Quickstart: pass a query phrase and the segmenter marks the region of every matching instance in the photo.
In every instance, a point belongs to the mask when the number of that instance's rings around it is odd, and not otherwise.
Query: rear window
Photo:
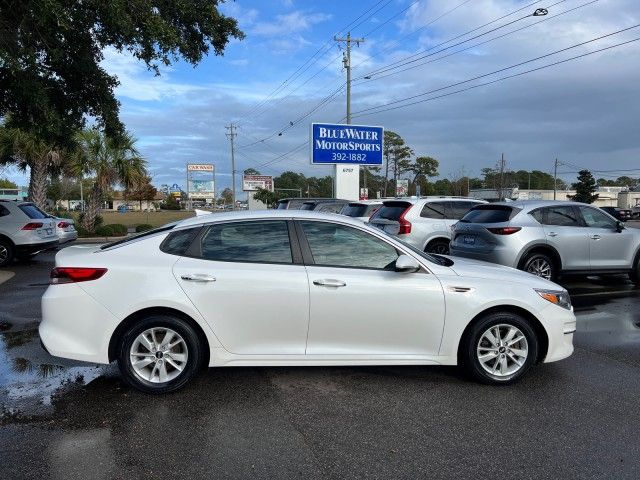
[[[27,204],[23,205],[19,205],[19,208],[31,219],[43,219],[48,218],[47,214],[43,212],[37,207],[31,204]]]
[[[288,201],[286,200],[284,201],[279,201],[277,205],[276,209],[287,209],[288,205]]]
[[[500,205],[478,205],[472,209],[463,217],[461,221],[467,223],[497,223],[508,222],[517,212],[516,208]]]
[[[300,208],[300,210],[314,210],[316,203],[308,202],[310,203],[304,203]]]
[[[355,204],[349,204],[344,206],[341,212],[344,215],[352,217],[362,217],[366,216],[367,208],[368,210],[368,205],[353,203]]]
[[[327,203],[323,204],[320,204],[315,210],[315,211],[322,212],[335,213],[339,213],[342,209],[344,205],[343,203]]]
[[[120,240],[102,245],[100,248],[102,250],[123,245],[128,243],[134,241],[138,240],[142,238],[154,235],[158,233],[170,230],[174,228],[175,224],[171,224],[151,230],[135,235],[129,236],[121,240]]]
[[[412,204],[408,202],[385,202],[381,208],[372,216],[372,218],[390,220],[395,221],[399,220],[400,217]]]

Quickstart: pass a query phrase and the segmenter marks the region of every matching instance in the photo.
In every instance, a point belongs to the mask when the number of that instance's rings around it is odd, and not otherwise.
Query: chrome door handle
[[[332,279],[322,279],[320,280],[315,280],[314,279],[313,284],[318,286],[335,287],[343,287],[347,285],[344,281]]]
[[[557,233],[555,232],[549,232],[547,235],[551,237],[556,237],[557,235]]]
[[[189,274],[187,275],[183,275],[182,274],[181,279],[187,281],[200,282],[204,283],[209,282],[215,282],[216,278],[212,276],[204,274]]]
[[[600,235],[594,234],[593,236],[592,234],[590,238],[594,240],[598,240],[602,237]]]

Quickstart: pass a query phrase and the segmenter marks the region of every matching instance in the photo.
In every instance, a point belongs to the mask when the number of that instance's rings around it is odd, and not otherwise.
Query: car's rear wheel
[[[545,279],[553,281],[557,279],[557,269],[553,260],[550,256],[544,253],[532,253],[526,257],[522,264],[522,270]]]
[[[449,255],[450,252],[449,245],[450,242],[447,240],[439,239],[431,242],[426,246],[425,251],[429,253],[444,255]]]
[[[637,285],[640,285],[640,255],[636,261],[635,268],[629,273],[629,277],[632,282]]]
[[[526,319],[516,314],[509,312],[498,312],[486,316],[472,326],[461,343],[460,360],[466,371],[475,379],[483,383],[492,384],[510,384],[520,379],[536,360],[538,353],[538,341],[534,330]]]
[[[153,315],[137,321],[122,335],[118,357],[118,364],[124,379],[132,386],[146,393],[165,393],[177,390],[183,387],[200,368],[202,347],[194,329],[183,319],[166,315]]]
[[[0,268],[9,265],[12,261],[14,257],[14,252],[13,245],[8,241],[4,239],[0,239]]]

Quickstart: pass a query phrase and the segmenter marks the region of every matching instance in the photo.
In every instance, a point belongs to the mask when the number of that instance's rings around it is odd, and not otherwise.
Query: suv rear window
[[[377,218],[388,220],[397,221],[400,217],[412,204],[408,202],[396,201],[390,202],[384,202],[383,206],[370,218],[372,219]]]
[[[500,223],[509,221],[517,212],[518,210],[512,207],[501,205],[478,205],[469,211],[461,220],[462,222],[469,223]]]
[[[43,212],[36,206],[32,204],[26,204],[18,206],[30,219],[44,219],[49,217]]]
[[[362,217],[366,216],[367,209],[371,205],[352,203],[344,206],[340,213],[347,216],[354,217]]]

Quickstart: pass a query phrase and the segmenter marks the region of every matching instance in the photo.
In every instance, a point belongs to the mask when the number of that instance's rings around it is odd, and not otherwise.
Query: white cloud
[[[288,35],[309,30],[313,26],[319,23],[324,22],[332,18],[331,14],[319,13],[309,13],[302,11],[295,11],[290,13],[281,15],[276,15],[274,21],[268,22],[258,22],[251,28],[250,33],[253,35],[270,37],[280,35]]]

